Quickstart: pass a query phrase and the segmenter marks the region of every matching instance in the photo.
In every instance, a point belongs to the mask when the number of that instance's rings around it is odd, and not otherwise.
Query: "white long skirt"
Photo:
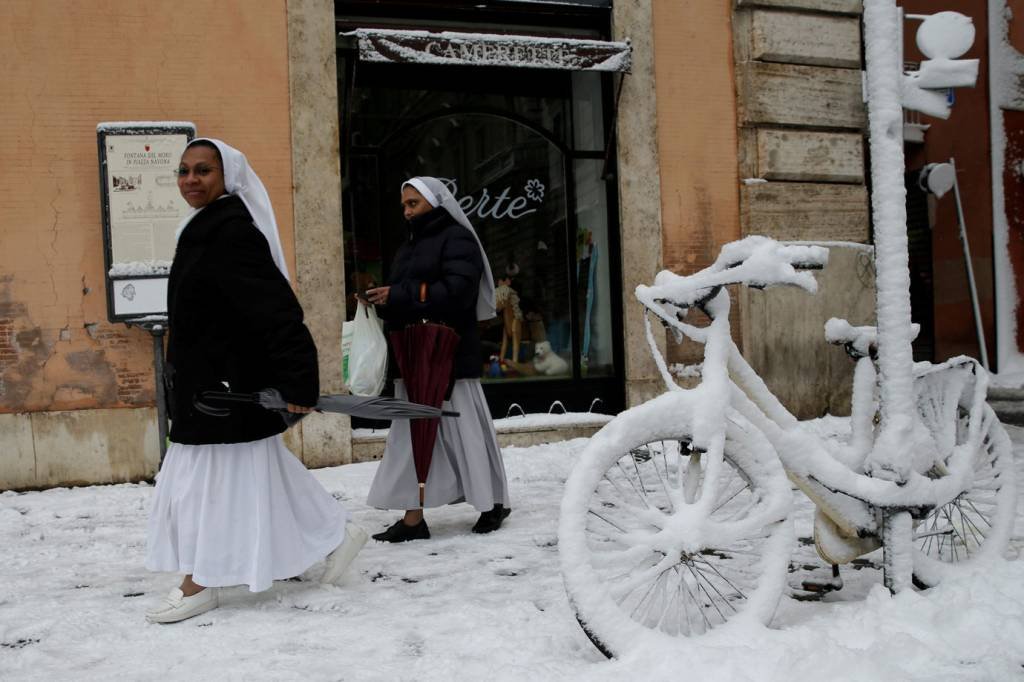
[[[441,419],[425,486],[424,507],[436,507],[459,502],[467,502],[480,512],[489,510],[496,504],[510,506],[506,475],[492,420],[479,379],[462,379],[455,382],[450,402],[444,402],[443,409],[461,412],[458,418],[445,417]],[[375,508],[406,510],[421,508],[408,420],[394,420],[388,434],[383,459],[378,468],[369,491],[367,503]],[[407,400],[407,393],[402,380],[395,380],[395,396]]]
[[[192,574],[195,583],[212,587],[247,585],[253,593],[270,588],[273,580],[297,576],[336,548],[343,539],[348,514],[322,486],[276,435],[262,440],[235,444],[188,445],[172,443],[159,473],[148,522],[146,567],[150,570]]]

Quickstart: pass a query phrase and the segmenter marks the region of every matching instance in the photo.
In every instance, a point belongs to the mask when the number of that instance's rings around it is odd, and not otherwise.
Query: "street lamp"
[[[963,209],[956,172],[955,159],[951,157],[948,162],[927,164],[920,172],[918,183],[922,190],[934,195],[938,200],[952,188],[956,206],[960,241],[962,246],[975,326],[981,364],[985,369],[989,370],[988,358],[975,277]]]

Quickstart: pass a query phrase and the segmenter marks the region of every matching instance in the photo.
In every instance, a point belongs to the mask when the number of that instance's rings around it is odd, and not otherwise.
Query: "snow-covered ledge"
[[[590,437],[614,417],[610,415],[591,413],[566,413],[562,414],[531,414],[515,416],[494,421],[500,447],[523,447],[578,438]],[[355,429],[352,433],[352,462],[371,461],[382,457],[388,429]]]

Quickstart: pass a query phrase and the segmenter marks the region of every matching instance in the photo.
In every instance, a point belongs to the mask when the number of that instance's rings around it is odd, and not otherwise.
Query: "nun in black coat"
[[[494,286],[487,259],[476,233],[449,190],[437,178],[417,177],[402,184],[402,205],[409,228],[409,239],[397,251],[386,286],[367,290],[364,300],[375,305],[389,332],[426,319],[451,326],[460,337],[454,356],[451,396],[444,408],[460,412],[460,418],[442,418],[424,491],[425,508],[466,501],[481,513],[472,530],[480,534],[495,531],[510,512],[507,480],[493,424],[481,386],[481,350],[477,321],[494,318]],[[377,508],[406,510],[405,516],[373,538],[390,543],[431,537],[420,505],[408,421],[393,421],[383,457],[368,494],[368,504]],[[395,381],[395,395],[404,399],[408,395],[400,378]],[[398,368],[392,357],[391,368]]]
[[[251,392],[269,387],[281,390],[291,412],[310,412],[319,394],[316,348],[291,287],[269,195],[241,152],[220,141],[204,138],[192,141],[183,154],[178,171],[179,190],[194,211],[180,229],[168,285],[169,340],[167,353],[171,444],[157,478],[148,524],[146,565],[150,570],[185,573],[184,581],[145,615],[153,623],[174,623],[218,607],[218,587],[246,584],[252,592],[269,589],[273,580],[296,576],[328,556],[322,580],[335,582],[366,540],[366,532],[349,522],[347,513],[282,442],[286,425],[280,414],[255,406],[242,406],[226,416],[212,416],[196,408],[196,394],[207,389]]]

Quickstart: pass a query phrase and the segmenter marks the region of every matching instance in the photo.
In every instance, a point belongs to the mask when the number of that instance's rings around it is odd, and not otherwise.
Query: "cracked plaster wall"
[[[220,137],[244,151],[266,185],[274,203],[286,255],[294,268],[286,0],[256,3],[234,0],[213,3],[191,0],[167,4],[114,0],[101,3],[12,0],[0,4],[0,62],[5,65],[0,87],[0,132],[5,162],[0,165],[0,355],[0,414],[152,407],[154,401],[152,337],[142,331],[107,322],[95,124],[115,120],[190,120],[201,134]],[[3,455],[15,441],[0,438],[0,489],[4,489]],[[74,437],[48,441],[73,457]],[[223,48],[223,36],[232,36],[235,45],[228,51]]]

